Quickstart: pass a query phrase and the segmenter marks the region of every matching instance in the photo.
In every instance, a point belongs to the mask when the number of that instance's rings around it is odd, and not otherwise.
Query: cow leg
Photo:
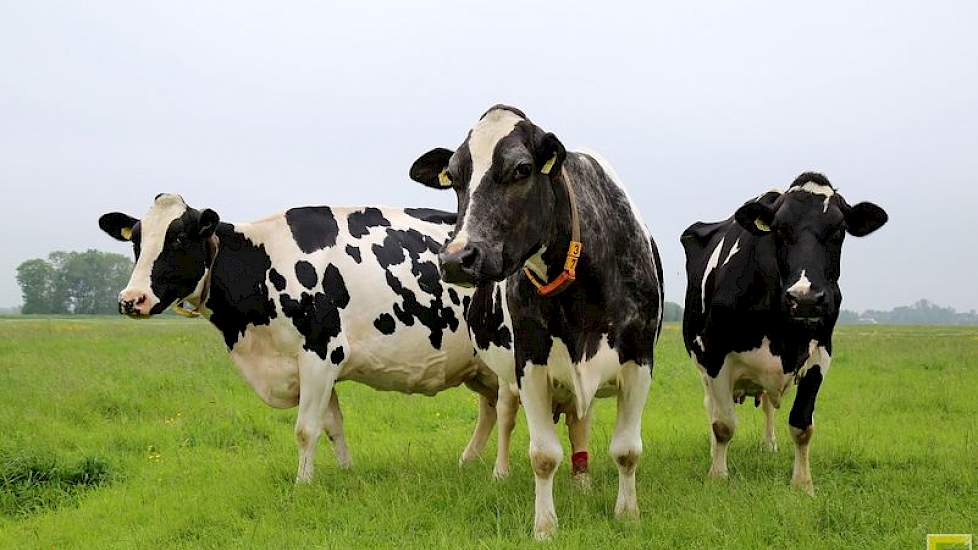
[[[333,392],[333,387],[340,368],[329,361],[321,360],[315,353],[305,353],[298,358],[299,372],[299,410],[295,428],[295,435],[299,453],[298,471],[296,479],[298,483],[304,483],[312,480],[316,450],[319,439],[326,424],[327,413]]]
[[[572,451],[571,469],[572,477],[579,487],[586,490],[590,488],[591,480],[589,473],[589,465],[588,446],[590,433],[591,415],[592,408],[589,407],[583,418],[578,418],[576,411],[572,406],[565,414],[565,420]]]
[[[799,381],[796,396],[789,417],[789,424],[791,433],[795,446],[795,453],[792,480],[792,486],[814,496],[814,489],[810,471],[809,456],[809,448],[814,429],[814,410],[816,397],[823,378],[821,368],[816,365],[811,367],[803,378]]]
[[[761,402],[765,417],[766,424],[765,429],[765,442],[769,451],[777,453],[778,447],[775,431],[775,412],[776,410],[767,393],[766,392],[761,394]]]
[[[350,454],[346,444],[343,423],[343,418],[338,399],[338,395],[334,388],[332,392],[324,419],[326,433],[332,444],[334,449],[334,453],[338,466],[342,469],[348,469],[352,464]]]
[[[547,366],[530,366],[526,367],[520,392],[521,401],[525,411],[530,437],[529,455],[535,478],[535,508],[534,531],[535,537],[540,540],[547,539],[557,528],[557,519],[553,499],[553,483],[554,475],[562,459],[563,451],[557,435],[553,419],[552,401],[549,376]]]
[[[622,367],[619,384],[615,430],[610,447],[610,454],[618,466],[619,474],[619,490],[615,510],[616,517],[623,519],[638,519],[639,511],[637,499],[635,474],[643,446],[641,435],[641,425],[642,415],[651,383],[651,366],[640,366],[630,361]]]
[[[461,455],[459,462],[460,465],[477,458],[482,451],[496,422],[496,408],[492,402],[485,395],[479,394],[479,413],[476,426],[469,442]]]
[[[495,479],[503,479],[509,476],[510,470],[510,445],[516,417],[519,407],[518,397],[511,389],[508,384],[501,383],[498,392],[497,406],[498,436],[497,455],[493,473]]]
[[[726,455],[729,443],[735,433],[737,421],[731,383],[729,379],[729,366],[724,366],[715,379],[704,373],[705,397],[704,403],[710,420],[711,453],[712,463],[708,475],[713,478],[726,478],[728,474]]]

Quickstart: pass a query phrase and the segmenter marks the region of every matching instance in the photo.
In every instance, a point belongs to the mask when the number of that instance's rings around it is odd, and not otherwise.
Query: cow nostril
[[[461,253],[459,260],[462,267],[468,269],[469,269],[476,265],[479,255],[478,249],[474,248],[469,248]]]

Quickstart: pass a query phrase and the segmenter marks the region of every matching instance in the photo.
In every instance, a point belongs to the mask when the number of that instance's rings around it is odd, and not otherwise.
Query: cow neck
[[[552,243],[555,247],[548,246],[546,251],[563,249],[562,244],[566,241],[566,254],[564,258],[563,269],[557,277],[548,282],[544,281],[528,267],[523,268],[524,274],[536,288],[539,295],[545,297],[555,296],[568,288],[575,281],[577,276],[576,269],[583,250],[581,238],[580,222],[576,194],[571,179],[562,165],[553,183],[560,186],[564,189],[569,213],[569,237],[562,235],[567,230],[562,227],[559,220],[564,216],[559,216],[555,225],[555,235]]]
[[[220,240],[215,231],[207,240],[207,256],[206,265],[201,288],[193,308],[189,309],[184,306],[184,302],[192,302],[195,300],[189,297],[179,300],[172,306],[173,311],[179,315],[190,318],[195,318],[201,316],[201,310],[205,305],[209,296],[212,283],[212,278],[213,268],[220,249]]]

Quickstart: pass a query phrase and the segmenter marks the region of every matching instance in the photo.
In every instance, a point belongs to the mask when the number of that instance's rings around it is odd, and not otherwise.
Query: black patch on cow
[[[345,354],[343,346],[337,346],[330,355],[330,359],[333,364],[337,365],[341,364],[345,357]]]
[[[460,298],[457,292],[454,288],[449,288],[448,291],[449,297],[453,304],[457,306],[461,305]]]
[[[815,407],[816,398],[823,379],[820,366],[814,365],[807,371],[805,376],[799,381],[796,396],[789,415],[789,425],[804,431],[812,424],[812,420]]]
[[[505,110],[515,114],[524,119],[528,119],[524,112],[519,109],[518,108],[503,104],[496,104],[483,113],[479,120],[482,120],[487,115],[491,112],[495,110]]]
[[[305,338],[304,349],[314,352],[322,359],[327,359],[327,351],[331,340],[339,335],[341,331],[340,311],[349,304],[350,296],[341,274],[335,265],[329,264],[323,271],[322,284],[323,292],[308,293],[304,292],[296,299],[284,293],[280,297],[283,313],[290,319],[296,328]]]
[[[348,214],[347,219],[349,232],[352,237],[359,238],[367,234],[371,227],[390,227],[390,221],[384,217],[383,213],[379,209],[372,207],[367,207],[360,211],[355,211]]]
[[[424,208],[404,208],[405,214],[420,220],[431,223],[450,225],[455,225],[457,221],[457,214],[453,212],[448,212],[434,209]]]
[[[242,234],[235,231],[233,225],[223,223],[218,226],[217,234],[220,241],[220,248],[213,265],[212,284],[207,306],[212,312],[210,320],[223,334],[226,345],[230,351],[249,325],[268,325],[277,315],[275,304],[268,294],[267,278],[271,278],[271,261],[263,245],[256,245]]]
[[[373,324],[377,330],[383,334],[388,335],[393,334],[395,330],[395,321],[391,314],[385,312],[381,314],[375,319]]]
[[[285,216],[293,237],[299,248],[305,253],[309,254],[335,245],[338,230],[338,226],[335,218],[330,208],[325,206],[305,207],[294,208],[286,211]]]
[[[345,248],[345,252],[356,262],[354,263],[360,264],[362,261],[361,253],[359,247],[353,246],[348,244]]]
[[[286,286],[286,279],[278,271],[273,268],[271,268],[268,276],[270,281],[273,285],[276,290],[280,292],[284,290]]]
[[[506,326],[503,309],[503,303],[500,284],[488,284],[479,287],[474,294],[471,304],[466,313],[466,319],[478,349],[486,350],[491,345],[508,349],[512,349],[512,335],[510,329]]]
[[[296,276],[299,282],[306,288],[312,290],[318,283],[316,271],[313,265],[307,261],[301,260],[296,262],[294,267]]]
[[[421,257],[424,253],[436,254],[440,247],[438,242],[414,229],[403,230],[387,228],[384,242],[372,246],[372,251],[379,265],[385,272],[388,285],[401,299],[392,306],[393,315],[405,325],[412,327],[416,320],[430,330],[429,339],[433,347],[440,349],[444,330],[457,331],[459,321],[456,317],[452,308],[443,304],[443,287],[437,265],[433,261]],[[411,272],[423,293],[420,297],[404,285],[390,268],[406,261],[410,260]]]

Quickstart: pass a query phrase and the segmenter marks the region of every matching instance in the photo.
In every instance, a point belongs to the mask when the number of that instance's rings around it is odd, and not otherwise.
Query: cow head
[[[783,293],[783,309],[792,320],[812,322],[837,318],[841,303],[841,292],[838,286],[842,245],[846,233],[859,237],[870,234],[886,223],[888,216],[882,208],[868,201],[850,206],[822,174],[804,173],[796,179],[786,193],[771,192],[745,204],[735,214],[736,221],[751,234],[773,238]]]
[[[433,149],[416,160],[410,170],[410,178],[429,187],[455,190],[458,201],[458,216],[453,239],[444,246],[439,255],[442,275],[446,282],[467,286],[503,279],[517,270],[550,239],[556,228],[554,177],[559,173],[566,154],[563,146],[554,134],[546,132],[528,120],[522,112],[512,107],[498,105],[489,109],[469,132],[464,142],[454,151],[441,148]]]
[[[179,195],[159,194],[151,207],[141,220],[116,212],[105,214],[98,219],[101,229],[117,240],[132,242],[135,262],[128,285],[119,295],[119,312],[134,317],[141,317],[160,313],[179,300],[192,296],[200,285],[208,265],[209,258],[208,241],[214,233],[219,222],[219,216],[211,209],[199,211],[189,207]]]

